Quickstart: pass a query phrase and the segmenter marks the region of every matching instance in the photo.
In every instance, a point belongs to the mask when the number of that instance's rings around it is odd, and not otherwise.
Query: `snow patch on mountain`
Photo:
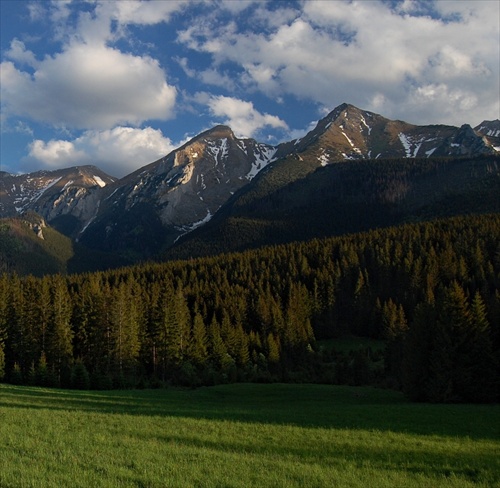
[[[360,119],[362,123],[368,130],[368,136],[372,135],[371,134],[371,131],[372,129],[366,122],[363,116],[361,116]]]
[[[347,135],[344,131],[344,129],[343,125],[340,125],[341,132],[343,135],[347,140],[355,152],[359,154],[362,154],[361,150],[355,146],[355,145],[352,141]]]
[[[492,137],[500,137],[500,129],[490,129],[486,126],[480,126],[477,130],[481,133],[487,136]]]
[[[73,180],[69,180],[64,186],[62,190],[63,191],[65,190],[73,184],[74,182]]]
[[[43,182],[43,186],[37,189],[34,192],[27,189],[23,184],[19,185],[20,194],[14,198],[14,205],[17,212],[21,213],[27,209],[31,205],[38,201],[46,191],[58,183],[63,177],[59,177],[54,179]],[[30,185],[39,183],[36,179],[26,178],[26,183]],[[13,185],[13,191],[15,191],[15,185]]]
[[[405,149],[407,159],[408,158],[416,158],[421,147],[424,142],[429,142],[422,138],[417,140],[413,140],[410,136],[405,135],[404,133],[400,132],[398,136],[401,142]]]
[[[211,220],[213,216],[209,209],[207,209],[207,215],[202,219],[198,221],[191,224],[182,226],[178,226],[177,229],[181,232],[180,235],[175,238],[174,243],[178,241],[182,236],[188,233],[205,224]],[[201,197],[199,199],[203,200]]]
[[[205,181],[205,179],[204,174],[201,174],[197,176],[197,183],[199,183],[201,181],[200,185],[202,190],[205,190],[207,187]]]
[[[106,186],[106,184],[99,176],[93,175],[93,178],[98,186],[102,187],[101,188]]]
[[[318,159],[320,162],[321,166],[326,166],[329,164],[329,160],[328,156],[324,153],[318,157]]]
[[[276,153],[277,149],[273,147],[260,147],[260,153],[255,155],[255,160],[252,164],[250,171],[246,174],[245,178],[249,180],[253,179],[261,170],[271,162],[273,158]]]
[[[219,162],[224,163],[227,158],[229,150],[228,147],[228,138],[224,138],[216,141],[206,141],[208,150],[214,158],[217,166]]]
[[[56,184],[62,179],[62,177],[58,177],[58,178],[49,181],[48,184],[39,191],[35,193],[35,194],[32,201],[37,201],[43,194],[43,193]]]
[[[248,155],[248,151],[244,140],[237,140],[236,143],[239,148],[246,154],[244,155]]]
[[[189,164],[185,166],[182,176],[178,180],[180,184],[185,184],[190,181],[193,175],[194,171],[194,166],[193,164]]]
[[[411,144],[406,135],[402,133],[399,133],[398,136],[401,142],[405,149],[406,153],[406,157],[411,157]]]

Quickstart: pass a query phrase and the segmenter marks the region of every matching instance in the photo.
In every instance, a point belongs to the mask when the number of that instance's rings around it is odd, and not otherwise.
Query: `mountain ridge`
[[[343,162],[354,162],[438,157],[453,158],[473,158],[479,155],[494,155],[500,153],[500,121],[484,121],[474,129],[468,124],[457,127],[442,125],[417,126],[403,121],[393,121],[375,113],[362,110],[344,102],[319,121],[304,137],[273,146],[248,138],[238,138],[228,125],[217,125],[199,134],[174,151],[120,179],[113,178],[93,166],[74,167],[52,172],[44,171],[16,176],[0,172],[0,213],[1,217],[14,216],[27,211],[35,211],[54,227],[87,247],[122,255],[131,261],[152,258],[162,250],[171,247],[182,237],[210,222],[220,209],[233,201],[241,207],[243,200],[238,195],[256,195],[255,191],[268,183],[262,175],[269,174],[276,181],[271,185],[285,187],[290,182],[305,178],[319,168]]]

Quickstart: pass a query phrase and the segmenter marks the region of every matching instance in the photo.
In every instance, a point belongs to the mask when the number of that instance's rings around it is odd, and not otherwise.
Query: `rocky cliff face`
[[[250,139],[237,139],[229,127],[217,126],[211,130],[201,134],[187,144],[160,160],[114,184],[114,195],[109,197],[115,207],[118,201],[122,201],[125,209],[129,209],[138,202],[144,201],[153,202],[164,225],[171,226],[181,229],[189,229],[209,219],[231,195],[243,186],[272,160],[275,150],[272,146],[258,143]]]
[[[486,121],[474,129],[467,125],[456,127],[440,125],[418,126],[401,121],[393,121],[371,112],[361,110],[349,104],[342,104],[323,119],[304,137],[275,147],[249,139],[238,139],[228,126],[218,126],[197,136],[183,146],[160,159],[119,180],[115,180],[92,165],[53,171],[45,171],[17,176],[0,172],[0,216],[9,216],[28,211],[34,211],[66,233],[90,246],[111,250],[132,245],[140,255],[147,247],[152,254],[158,246],[169,246],[180,236],[208,222],[232,195],[247,185],[261,170],[274,161],[292,156],[299,161],[306,152],[308,161],[315,160],[320,167],[341,161],[386,158],[423,158],[433,156],[469,156],[494,153],[500,150],[500,121]]]
[[[250,180],[271,161],[276,151],[274,147],[248,139],[237,139],[230,128],[225,126],[218,126],[201,134],[182,147],[157,161],[108,186],[100,192],[99,212],[83,225],[78,238],[88,244],[96,240],[117,239],[118,235],[123,234],[123,229],[116,225],[125,212],[129,215],[126,234],[142,232],[144,225],[142,212],[148,212],[154,215],[156,224],[164,227],[166,243],[172,242],[181,235],[190,231],[208,221],[227,200]]]
[[[74,214],[83,219],[87,218],[94,210],[95,201],[91,198],[91,194],[98,193],[98,190],[114,182],[116,180],[93,166],[83,166],[51,171],[42,171],[21,175],[13,175],[0,171],[0,213],[2,217],[11,216],[29,211],[37,212],[49,221],[60,215]]]
[[[432,156],[468,156],[493,153],[495,150],[490,143],[468,125],[464,125],[460,128],[442,125],[418,126],[401,121],[393,121],[371,112],[361,110],[351,105],[343,104],[330,113],[327,117],[319,121],[315,129],[300,140],[295,141],[294,148],[298,153],[316,147],[318,160],[324,165],[334,162],[349,160],[400,158],[424,158]]]
[[[481,135],[483,139],[489,146],[494,148],[498,152],[500,152],[500,120],[496,120],[492,121],[484,121],[476,127],[474,129],[475,133]]]

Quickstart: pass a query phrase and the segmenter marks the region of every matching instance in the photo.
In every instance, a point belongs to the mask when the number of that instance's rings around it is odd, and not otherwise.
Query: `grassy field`
[[[177,389],[133,391],[83,392],[0,385],[0,487],[183,487],[439,487],[500,486],[500,406],[409,404],[399,393],[368,388],[309,385],[268,385],[238,384],[188,390]]]

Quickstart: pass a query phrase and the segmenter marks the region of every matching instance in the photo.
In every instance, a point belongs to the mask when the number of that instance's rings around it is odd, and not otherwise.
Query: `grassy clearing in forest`
[[[431,487],[500,486],[500,405],[438,405],[409,403],[397,392],[369,388],[317,385],[234,384],[188,390],[183,389],[86,392],[0,385],[0,484],[2,488],[35,487],[299,487]]]

